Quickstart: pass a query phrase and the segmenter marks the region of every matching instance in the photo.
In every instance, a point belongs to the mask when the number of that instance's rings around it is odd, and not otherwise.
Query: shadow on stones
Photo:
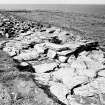
[[[61,39],[60,41],[56,35],[55,37],[54,37],[50,39],[49,38],[49,42],[57,44],[61,44],[62,43]]]

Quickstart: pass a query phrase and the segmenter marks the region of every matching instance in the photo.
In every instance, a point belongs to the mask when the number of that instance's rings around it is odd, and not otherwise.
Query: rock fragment
[[[57,27],[52,27],[50,28],[49,28],[45,31],[48,33],[59,33],[61,29]]]
[[[97,93],[105,93],[105,87],[104,89],[105,85],[105,78],[103,77],[98,77],[100,78],[96,78],[94,81],[90,82],[90,86],[91,86],[99,92]]]
[[[76,69],[79,75],[85,75],[91,77],[92,77],[96,76],[96,72],[104,68],[104,65],[103,64],[96,61],[92,59],[88,56],[87,57],[85,56],[80,56],[77,58],[78,59],[74,61],[71,65],[71,67]]]
[[[50,73],[34,73],[35,77],[35,82],[36,80],[39,84],[47,86],[50,86],[50,82],[51,78]]]
[[[57,67],[58,63],[54,62],[50,63],[48,63],[40,64],[32,67],[34,68],[36,73],[41,73],[48,72],[52,71]]]
[[[88,55],[89,57],[95,61],[100,62],[98,63],[103,63],[105,61],[104,57],[104,53],[100,50],[95,50],[97,51],[93,50],[91,53],[91,54]]]
[[[70,68],[70,64],[66,63],[60,63],[59,67],[62,68],[68,68],[66,67]]]
[[[70,50],[64,50],[66,51],[57,52],[58,55],[67,56],[65,55],[69,54],[73,52]]]
[[[67,60],[67,62],[71,65],[76,59],[74,55],[71,55]]]
[[[100,76],[105,77],[105,70],[102,70],[98,72],[98,76]]]
[[[56,51],[49,49],[47,54],[47,58],[48,57],[52,59],[56,56]]]
[[[21,65],[22,66],[26,66],[30,65],[26,62],[21,62],[20,66]]]
[[[2,49],[4,50],[3,51],[7,52],[10,56],[15,56],[17,53],[18,51],[19,50],[13,47],[6,47]]]
[[[60,101],[68,105],[68,100],[67,102],[66,95],[67,95],[69,91],[63,84],[57,83],[53,85],[50,87],[50,89],[51,93],[57,97]]]
[[[25,53],[22,53],[14,57],[14,59],[21,61],[22,60],[27,60],[38,59],[39,55],[39,53],[35,50],[31,51]]]
[[[87,96],[93,96],[96,92],[97,94],[98,90],[90,86],[90,84],[86,84],[88,85],[83,85],[77,88],[74,88],[74,94],[86,97]]]
[[[75,44],[77,43],[68,43],[61,45],[47,42],[45,44],[46,47],[54,50],[58,51],[62,50],[61,51],[69,49],[73,49],[73,50],[81,45],[79,44],[81,43]]]
[[[58,60],[63,63],[65,63],[67,59],[67,57],[63,56],[58,56]]]
[[[29,72],[34,73],[35,71],[31,64],[30,64],[26,62],[21,62],[21,63],[16,65],[16,66],[19,70],[21,72]]]
[[[34,47],[35,50],[39,53],[44,53],[44,47],[39,44],[36,44]]]

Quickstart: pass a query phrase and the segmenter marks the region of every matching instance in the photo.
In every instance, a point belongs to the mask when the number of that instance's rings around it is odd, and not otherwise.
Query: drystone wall
[[[81,101],[81,104],[76,102],[74,97],[76,96],[87,97],[92,97],[96,94],[98,94],[102,103],[105,104],[105,101],[102,96],[105,92],[105,56],[104,52],[100,49],[98,42],[91,40],[86,40],[82,38],[79,36],[75,36],[69,31],[63,30],[57,27],[52,26],[50,27],[41,26],[39,30],[37,25],[24,32],[21,32],[15,37],[7,41],[2,41],[0,42],[0,46],[1,50],[2,50],[10,55],[18,64],[17,68],[22,72],[28,72],[32,73],[35,83],[40,86],[39,87],[43,89],[47,88],[51,94],[57,98],[62,104],[69,105],[81,105],[85,103]]]

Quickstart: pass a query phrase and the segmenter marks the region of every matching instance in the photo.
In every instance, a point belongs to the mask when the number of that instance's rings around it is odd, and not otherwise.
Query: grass
[[[73,13],[69,12],[55,11],[50,11],[42,10],[44,11],[39,10],[35,10],[37,11],[26,12],[28,13],[24,12],[16,12],[12,13],[19,16],[20,17],[22,17],[26,18],[30,20],[42,22],[47,23],[49,23],[56,26],[67,28],[68,30],[72,30],[75,34],[83,35],[82,36],[87,38],[91,38],[100,42],[101,45],[105,45],[105,18],[104,14],[97,14],[97,15],[93,13],[94,14],[88,14],[72,12]]]
[[[19,70],[14,66],[16,65],[12,58],[7,54],[4,52],[0,50],[0,105],[61,105],[55,102],[47,96],[42,89],[38,88],[34,82],[35,82],[33,78],[34,78],[31,73],[27,72],[19,72]]]

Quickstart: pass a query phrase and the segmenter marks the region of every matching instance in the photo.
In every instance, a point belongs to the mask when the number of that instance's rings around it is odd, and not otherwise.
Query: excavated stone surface
[[[57,102],[63,105],[63,104],[70,105],[83,105],[80,103],[76,102],[75,96],[85,97],[94,97],[95,94],[98,94],[102,104],[105,104],[102,94],[105,94],[105,58],[104,53],[100,48],[98,42],[90,40],[84,40],[79,36],[75,36],[70,32],[53,26],[48,28],[44,27],[35,30],[31,28],[26,31],[22,32],[21,33],[22,29],[20,32],[17,36],[10,40],[0,42],[0,48],[7,53],[16,61],[19,63],[17,67],[19,68],[21,73],[23,71],[30,72],[34,80],[34,82],[48,94],[48,90],[50,94],[50,95],[54,97],[58,100]],[[13,81],[19,93],[23,96],[28,95],[26,94],[32,93],[31,90],[34,86],[35,84],[31,81],[27,81],[21,80],[17,78]],[[72,40],[73,36],[75,38]],[[25,30],[24,27],[23,30]],[[8,37],[8,35],[5,36]],[[30,105],[32,104],[27,104]]]

